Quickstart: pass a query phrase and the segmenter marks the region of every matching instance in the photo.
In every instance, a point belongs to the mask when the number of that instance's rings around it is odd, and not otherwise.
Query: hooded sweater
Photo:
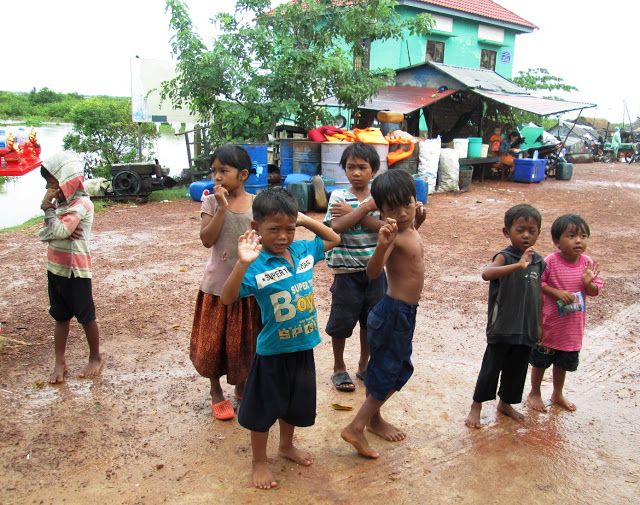
[[[488,319],[486,335],[488,343],[507,343],[512,344],[533,346],[537,343],[541,308],[541,277],[546,265],[540,254],[534,253],[532,260],[528,267],[523,270],[518,270],[506,276],[491,281],[489,288]],[[494,260],[498,254],[504,255],[506,266],[520,261],[522,252],[510,245],[494,256]]]
[[[43,161],[42,165],[58,182],[65,200],[56,203],[56,208],[49,208],[45,210],[44,227],[40,229],[38,235],[40,240],[48,243],[47,260],[47,270],[56,275],[68,278],[72,277],[91,278],[91,259],[89,243],[94,212],[93,204],[84,190],[83,182],[84,178],[84,167],[78,156],[69,152],[60,152]],[[77,229],[81,238],[70,238]]]

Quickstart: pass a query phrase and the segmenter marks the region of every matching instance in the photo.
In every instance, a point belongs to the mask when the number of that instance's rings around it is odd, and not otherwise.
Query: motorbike
[[[640,162],[640,143],[637,143],[634,148],[634,152],[632,153],[626,153],[625,156],[625,161],[628,163]]]

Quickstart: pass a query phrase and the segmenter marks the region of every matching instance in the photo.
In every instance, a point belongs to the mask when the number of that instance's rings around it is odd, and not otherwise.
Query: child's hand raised
[[[238,242],[238,261],[245,264],[249,264],[256,260],[262,248],[260,241],[260,236],[253,230],[246,232],[239,237]]]
[[[219,185],[214,185],[214,195],[216,200],[219,207],[226,208],[228,205],[228,201],[226,197],[228,196],[228,191],[223,186]]]
[[[395,239],[397,235],[398,229],[396,220],[391,218],[387,218],[385,224],[379,229],[378,236],[378,243],[384,247],[388,247]]]
[[[353,211],[354,209],[348,203],[344,202],[337,202],[332,205],[329,211],[332,218],[338,218],[343,216]]]
[[[426,217],[426,213],[423,202],[416,202],[416,211],[415,215],[414,226],[416,229],[425,221]]]
[[[584,286],[588,286],[598,276],[600,272],[598,262],[595,261],[591,264],[586,266],[582,273],[582,281]]]
[[[531,264],[535,250],[533,246],[531,246],[524,251],[520,259],[519,263],[522,269],[525,269]]]
[[[54,188],[47,188],[45,194],[41,203],[41,207],[44,211],[45,208],[54,208],[52,200],[58,197],[58,189]]]

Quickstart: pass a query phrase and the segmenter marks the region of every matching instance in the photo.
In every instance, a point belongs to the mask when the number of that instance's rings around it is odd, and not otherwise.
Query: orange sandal
[[[224,400],[214,404],[212,401],[211,407],[214,417],[219,420],[229,420],[233,419],[235,414],[232,404],[229,400]]]

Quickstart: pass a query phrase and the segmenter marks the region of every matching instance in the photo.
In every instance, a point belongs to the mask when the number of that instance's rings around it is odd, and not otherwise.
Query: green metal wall
[[[370,64],[372,69],[381,68],[391,68],[396,69],[425,62],[427,40],[441,41],[445,43],[444,59],[443,63],[470,68],[480,68],[480,57],[482,48],[496,51],[496,72],[506,78],[511,78],[512,74],[514,50],[516,31],[504,28],[504,40],[502,44],[489,43],[478,40],[478,22],[453,16],[453,30],[450,36],[435,32],[424,36],[406,34],[404,40],[375,41],[372,43]],[[413,16],[421,12],[415,9],[399,6],[399,13],[404,17]]]

